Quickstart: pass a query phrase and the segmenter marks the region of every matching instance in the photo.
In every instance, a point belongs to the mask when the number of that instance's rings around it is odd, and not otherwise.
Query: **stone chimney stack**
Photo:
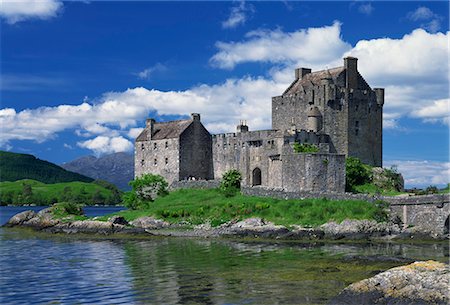
[[[307,74],[311,73],[312,70],[308,68],[299,68],[295,69],[295,77],[296,81],[297,79],[301,79]]]
[[[344,67],[346,70],[346,80],[347,88],[352,89],[357,89],[358,85],[358,76],[357,61],[358,59],[354,57],[347,57],[345,58],[344,59]]]
[[[238,133],[243,132],[248,132],[249,130],[248,125],[247,127],[246,121],[242,120],[241,120],[239,124],[238,126],[237,124],[237,131]]]
[[[193,121],[197,121],[200,122],[200,114],[198,113],[191,113],[191,118]]]
[[[154,130],[155,119],[151,118],[146,120],[146,128],[149,129],[150,132],[148,134],[148,140],[152,140],[151,139],[152,134],[153,136]]]

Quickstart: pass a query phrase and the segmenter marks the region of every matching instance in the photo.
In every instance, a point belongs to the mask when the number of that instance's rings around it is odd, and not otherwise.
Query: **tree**
[[[129,184],[132,188],[132,191],[125,194],[124,197],[124,205],[131,209],[142,209],[148,206],[152,202],[159,196],[165,196],[168,192],[168,184],[166,180],[160,175],[149,174],[145,174],[129,182]]]
[[[364,184],[370,182],[371,178],[371,173],[369,169],[357,158],[353,157],[348,157],[346,160],[346,191],[352,191],[355,186]]]
[[[226,172],[222,175],[222,178],[220,186],[220,190],[228,197],[234,196],[240,189],[242,177],[241,173],[237,170],[233,169]]]

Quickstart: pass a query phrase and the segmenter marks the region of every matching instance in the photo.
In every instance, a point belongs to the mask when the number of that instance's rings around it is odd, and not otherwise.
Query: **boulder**
[[[170,223],[166,222],[162,220],[147,216],[145,216],[136,219],[130,222],[131,225],[138,228],[149,229],[159,229],[166,228],[170,226]]]
[[[22,212],[15,215],[11,217],[5,226],[11,227],[16,226],[22,225],[23,223],[28,221],[33,218],[36,217],[36,213],[34,211],[28,210],[23,212]]]
[[[115,228],[120,230],[123,226],[119,225],[115,225],[109,222],[90,220],[84,220],[82,221],[75,221],[71,222],[67,228],[65,228],[65,233],[89,233],[108,234],[113,233]]]
[[[329,222],[320,226],[319,229],[325,233],[325,238],[336,239],[340,239],[344,238],[351,239],[359,239],[363,238],[384,236],[393,234],[397,234],[401,231],[399,226],[395,224],[383,222],[381,223],[371,220],[350,220],[346,219],[341,223]]]
[[[284,235],[289,233],[289,231],[286,227],[279,225],[275,225],[271,222],[266,221],[260,218],[250,218],[237,222],[231,222],[224,224],[218,228],[220,235],[230,235],[249,236],[272,237],[280,237]]]
[[[395,305],[442,305],[449,304],[450,300],[449,279],[450,274],[449,265],[433,261],[420,261],[404,266],[393,268],[369,278],[353,284],[344,289],[338,296],[331,300],[330,305]]]
[[[123,217],[121,216],[115,215],[108,219],[108,223],[109,222],[113,224],[117,224],[125,226],[129,225],[128,221]]]

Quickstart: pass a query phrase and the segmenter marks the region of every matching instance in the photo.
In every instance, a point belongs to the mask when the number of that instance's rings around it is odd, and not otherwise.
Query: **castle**
[[[170,184],[176,181],[188,179],[203,180],[220,179],[223,173],[231,169],[238,169],[243,176],[242,185],[249,186],[258,186],[282,189],[286,191],[310,191],[343,192],[345,188],[345,157],[350,156],[359,158],[363,163],[375,166],[382,166],[382,112],[384,101],[384,88],[371,88],[359,73],[357,67],[357,58],[349,57],[344,59],[344,66],[315,72],[305,68],[295,69],[295,79],[282,95],[272,98],[272,129],[268,130],[249,131],[249,127],[242,120],[235,133],[217,134],[211,135],[201,122],[199,114],[192,114],[190,119],[166,122],[156,122],[152,119],[147,119],[145,128],[135,141],[135,177],[147,173],[159,174],[166,178]],[[294,146],[307,144],[315,148],[315,152],[294,152]]]

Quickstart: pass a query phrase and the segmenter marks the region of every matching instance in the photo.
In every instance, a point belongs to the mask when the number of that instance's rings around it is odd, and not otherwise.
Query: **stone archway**
[[[252,186],[257,186],[262,184],[261,170],[258,167],[254,169],[252,173]]]

